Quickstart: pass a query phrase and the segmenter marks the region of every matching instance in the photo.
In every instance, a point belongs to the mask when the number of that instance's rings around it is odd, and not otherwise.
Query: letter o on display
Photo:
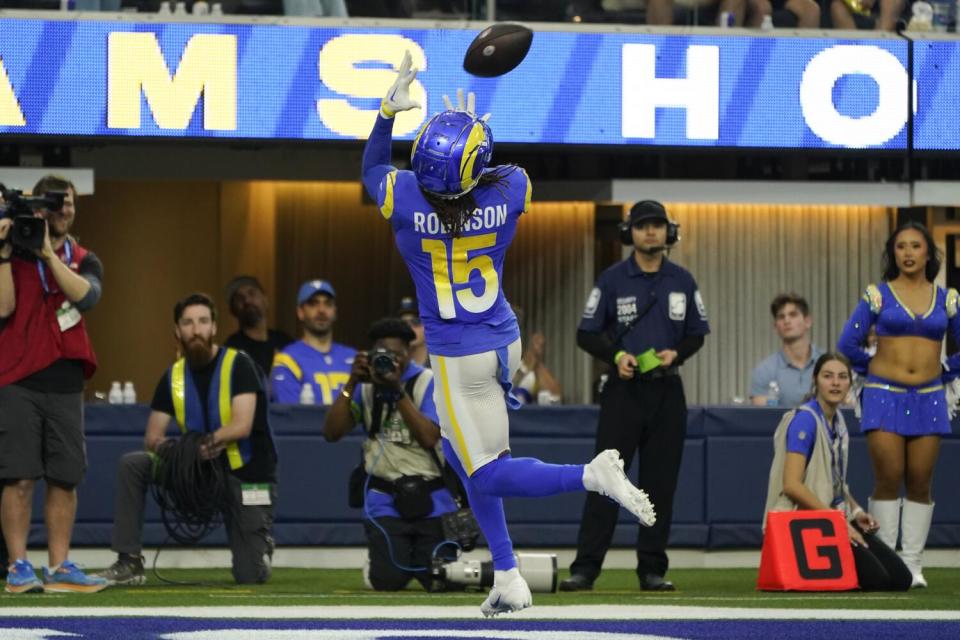
[[[860,148],[881,145],[898,134],[907,122],[907,94],[909,80],[903,64],[890,52],[875,46],[853,45],[838,45],[824,50],[812,58],[804,70],[800,86],[800,103],[805,122],[814,133],[828,143],[849,148]],[[879,92],[876,109],[866,117],[852,117],[839,113],[833,103],[833,87],[841,77],[854,74],[867,75],[877,83]]]

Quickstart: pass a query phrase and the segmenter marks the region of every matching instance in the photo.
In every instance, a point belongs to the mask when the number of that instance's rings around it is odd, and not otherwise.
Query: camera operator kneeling
[[[368,334],[375,347],[368,353],[358,352],[348,381],[328,412],[324,425],[324,437],[331,442],[338,441],[358,423],[362,424],[368,436],[362,444],[362,469],[368,477],[364,478],[358,469],[351,477],[351,506],[364,508],[369,555],[367,582],[373,589],[386,591],[403,589],[413,577],[429,590],[431,561],[434,550],[445,538],[441,521],[442,514],[458,510],[453,495],[445,486],[442,471],[439,422],[433,396],[433,373],[410,361],[409,346],[416,336],[405,321],[388,318],[375,323]]]

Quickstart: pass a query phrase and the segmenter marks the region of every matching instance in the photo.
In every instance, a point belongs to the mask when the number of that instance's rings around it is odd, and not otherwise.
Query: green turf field
[[[132,607],[221,606],[362,605],[422,605],[427,603],[445,605],[479,605],[484,597],[478,593],[427,594],[418,587],[391,594],[375,593],[364,589],[359,570],[334,570],[277,568],[269,585],[238,586],[233,583],[228,570],[166,570],[161,572],[165,578],[183,581],[203,581],[206,586],[180,586],[161,583],[149,570],[147,586],[130,588],[113,588],[94,595],[34,594],[16,596],[0,593],[0,606],[115,606]],[[931,569],[923,571],[931,587],[906,593],[761,593],[754,590],[756,571],[751,569],[672,569],[669,577],[678,585],[679,591],[672,593],[643,593],[638,590],[636,577],[631,570],[606,570],[590,593],[533,594],[537,605],[592,604],[648,605],[652,604],[733,607],[908,609],[960,610],[960,569]]]

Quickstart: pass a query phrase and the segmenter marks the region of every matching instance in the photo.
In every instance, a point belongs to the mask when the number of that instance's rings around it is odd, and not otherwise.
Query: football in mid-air
[[[490,26],[481,31],[471,43],[464,57],[463,67],[470,74],[481,77],[493,77],[503,75],[516,67],[523,61],[531,46],[534,34],[529,28],[513,23],[499,23]]]

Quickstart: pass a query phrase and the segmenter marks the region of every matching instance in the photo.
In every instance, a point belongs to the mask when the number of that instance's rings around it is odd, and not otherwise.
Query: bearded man
[[[153,456],[168,439],[167,428],[176,423],[179,433],[198,432],[206,435],[198,444],[198,455],[223,466],[228,487],[222,512],[232,555],[232,572],[237,584],[264,583],[270,578],[274,542],[272,536],[276,490],[276,449],[269,430],[266,395],[257,366],[247,353],[213,343],[217,332],[215,307],[210,297],[201,293],[194,293],[177,303],[174,309],[174,331],[182,356],[161,378],[154,393],[144,439],[145,451],[126,453],[119,462],[115,498],[115,518],[111,547],[118,555],[117,561],[100,575],[111,584],[138,585],[146,583],[141,550],[146,493],[149,485],[157,480]],[[164,477],[170,477],[170,470],[165,470]]]

